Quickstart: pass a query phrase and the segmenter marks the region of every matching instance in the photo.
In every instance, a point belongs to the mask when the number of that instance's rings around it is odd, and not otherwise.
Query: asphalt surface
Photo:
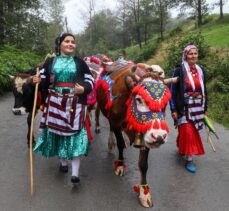
[[[34,196],[30,196],[29,167],[29,155],[26,140],[27,125],[26,122],[26,116],[14,116],[11,110],[13,103],[13,97],[10,92],[0,97],[0,211],[82,211],[92,211],[96,210],[103,211],[122,211],[147,210],[138,203],[137,195],[132,189],[134,185],[138,184],[139,178],[139,174],[137,165],[138,155],[138,150],[132,147],[128,147],[125,152],[127,168],[126,174],[123,178],[115,176],[113,166],[113,162],[117,157],[117,150],[113,153],[108,153],[107,147],[108,129],[107,121],[101,117],[102,133],[98,134],[94,134],[94,139],[90,146],[89,152],[88,156],[82,159],[80,171],[81,184],[73,187],[70,181],[70,172],[66,174],[58,172],[59,164],[57,158],[46,159],[34,153],[34,178],[35,192]],[[205,155],[194,159],[198,170],[196,174],[191,174],[184,169],[184,161],[178,156],[175,141],[177,133],[173,126],[169,113],[168,112],[166,118],[171,130],[169,137],[168,143],[158,149],[151,150],[149,157],[148,182],[155,206],[147,209],[155,211],[229,211],[229,130],[214,122],[215,127],[221,140],[217,140],[212,136],[217,152],[213,152],[207,142],[205,131],[202,132],[203,141],[206,153]],[[41,114],[36,117],[35,132],[35,138],[39,135],[38,127]],[[94,124],[92,128],[94,131]]]

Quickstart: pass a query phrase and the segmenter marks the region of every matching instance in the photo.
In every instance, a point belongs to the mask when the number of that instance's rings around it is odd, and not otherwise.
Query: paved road
[[[112,154],[107,152],[107,144],[108,128],[106,119],[102,119],[102,133],[98,135],[94,135],[94,140],[90,147],[89,155],[83,159],[80,171],[81,184],[75,187],[72,186],[70,180],[70,174],[64,175],[58,172],[58,168],[59,164],[57,158],[45,159],[38,155],[34,154],[35,194],[32,198],[29,191],[29,172],[28,151],[26,143],[26,116],[14,116],[11,111],[13,100],[12,94],[8,93],[0,98],[0,211],[72,211],[76,210],[81,211],[92,211],[96,210],[103,211],[123,211],[146,210],[139,205],[136,194],[132,191],[132,187],[138,183],[138,178],[139,174],[137,166],[138,150],[132,147],[128,147],[125,153],[127,165],[127,171],[125,176],[121,178],[114,175],[113,166],[113,162],[116,158],[117,151]],[[206,138],[204,133],[202,134],[206,151],[206,155],[195,159],[198,170],[197,174],[191,174],[186,171],[183,166],[183,160],[177,156],[175,142],[177,131],[173,128],[171,118],[167,114],[167,120],[170,126],[171,131],[168,143],[159,149],[151,150],[149,159],[148,182],[150,185],[154,201],[154,207],[147,210],[159,211],[229,211],[229,130],[215,123],[216,128],[220,138],[219,142],[213,138],[217,152],[214,153],[206,142]],[[37,130],[39,115],[36,120],[36,126],[35,135],[38,136],[39,130]]]

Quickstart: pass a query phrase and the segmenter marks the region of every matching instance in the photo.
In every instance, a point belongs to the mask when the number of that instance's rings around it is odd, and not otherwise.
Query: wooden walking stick
[[[30,131],[30,138],[29,143],[30,147],[30,151],[29,156],[30,154],[30,191],[32,196],[34,193],[34,185],[33,168],[33,149],[32,151],[33,147],[32,145],[33,137],[34,121],[36,110],[37,99],[38,89],[38,85],[40,84],[36,83],[35,87],[34,100],[32,114],[31,124]],[[39,69],[37,66],[36,72],[37,76],[39,73]]]
[[[207,126],[205,126],[206,131],[207,135],[207,141],[210,145],[213,151],[216,152],[216,151],[211,138],[210,136],[210,132]]]

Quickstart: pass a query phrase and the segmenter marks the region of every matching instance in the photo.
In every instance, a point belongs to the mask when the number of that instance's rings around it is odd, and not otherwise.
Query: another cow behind
[[[169,129],[168,128],[164,120],[164,113],[166,105],[170,98],[170,94],[169,90],[163,82],[164,80],[157,75],[149,72],[145,73],[141,68],[134,68],[128,65],[118,70],[115,70],[109,74],[102,76],[97,87],[97,101],[100,108],[105,117],[108,119],[110,126],[110,130],[114,132],[116,138],[119,154],[118,160],[115,163],[115,174],[121,176],[123,175],[126,167],[124,160],[123,151],[125,147],[125,142],[123,138],[122,131],[126,133],[129,138],[131,144],[133,144],[140,149],[139,152],[139,168],[141,175],[140,184],[134,188],[139,194],[140,203],[145,207],[151,207],[153,205],[146,177],[148,166],[148,154],[150,149],[158,147],[166,142]]]
[[[32,82],[32,78],[35,73],[36,73],[35,69],[32,69],[26,73],[20,73],[13,75],[15,76],[10,76],[13,82],[12,88],[14,97],[14,105],[12,109],[12,112],[16,115],[24,115],[28,112],[27,121],[28,128],[27,137],[27,143],[29,148],[30,129],[31,129],[32,112],[34,99],[35,86]],[[38,96],[37,109],[40,107],[42,100],[40,92],[39,92]],[[34,137],[33,138],[33,145],[35,144]],[[42,69],[40,72],[42,78]]]

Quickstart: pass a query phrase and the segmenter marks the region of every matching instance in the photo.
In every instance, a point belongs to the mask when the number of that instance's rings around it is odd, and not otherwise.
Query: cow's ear
[[[148,67],[147,70],[149,72],[153,72],[153,71],[152,67]]]
[[[14,80],[15,78],[15,76],[9,75],[8,75],[11,80]]]
[[[127,86],[129,90],[132,90],[134,86],[134,81],[132,76],[131,75],[127,75],[125,79],[126,86]]]
[[[127,75],[125,79],[125,81],[126,85],[129,90],[132,90],[137,83],[139,82],[140,78],[138,75],[132,73],[132,74]]]
[[[136,66],[132,66],[131,68],[131,72],[134,73],[136,72],[137,68]]]

